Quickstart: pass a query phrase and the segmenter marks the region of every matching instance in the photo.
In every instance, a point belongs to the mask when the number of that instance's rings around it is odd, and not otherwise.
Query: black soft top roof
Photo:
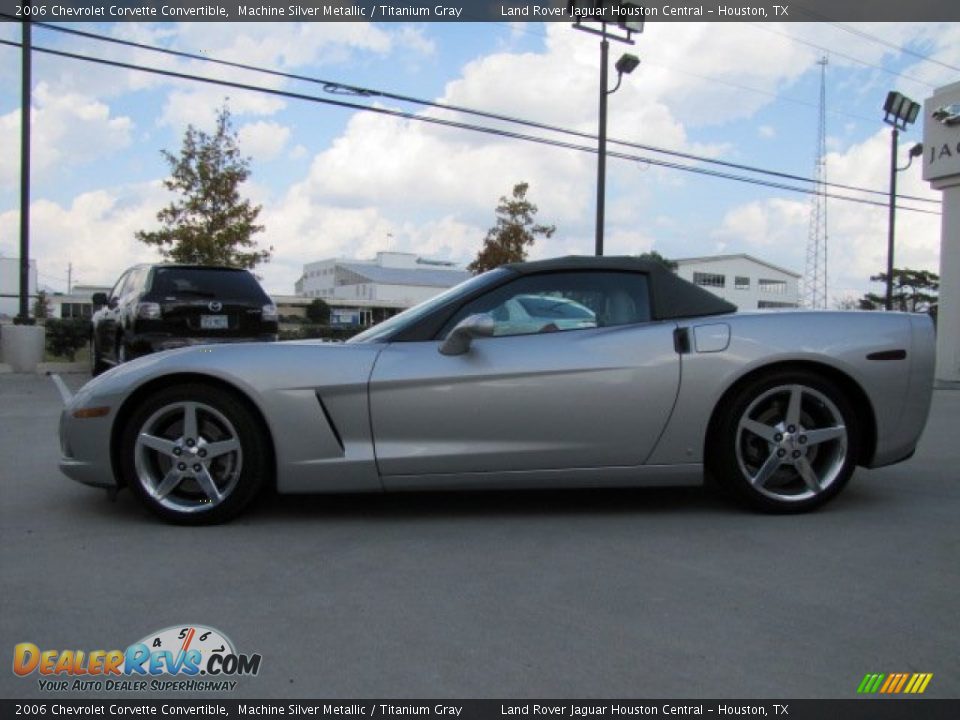
[[[731,313],[737,310],[736,306],[701,288],[679,277],[659,262],[627,256],[567,256],[545,260],[504,265],[506,269],[521,275],[554,271],[603,270],[646,273],[650,284],[653,320],[662,320]]]

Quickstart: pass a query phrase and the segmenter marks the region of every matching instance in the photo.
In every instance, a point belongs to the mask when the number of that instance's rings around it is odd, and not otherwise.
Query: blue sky
[[[32,242],[43,285],[63,291],[69,262],[75,283],[110,284],[129,264],[156,259],[156,251],[135,241],[134,231],[155,227],[155,215],[167,198],[161,182],[167,171],[159,150],[177,150],[187,123],[207,128],[227,95],[253,174],[245,192],[263,205],[261,242],[275,247],[274,260],[258,269],[269,292],[291,295],[302,264],[333,256],[370,257],[379,250],[408,251],[466,263],[476,256],[499,198],[525,180],[542,219],[559,227],[555,236],[534,246],[531,258],[592,252],[596,163],[593,155],[366,113],[172,79],[37,54],[34,63],[34,179],[32,185]],[[819,57],[828,54],[828,176],[833,181],[885,191],[889,164],[889,134],[880,109],[887,91],[895,88],[921,102],[937,87],[960,80],[960,26],[919,24],[833,25],[829,24],[649,23],[633,48],[613,43],[610,62],[629,49],[643,62],[609,101],[609,136],[805,176],[812,175],[816,145]],[[564,24],[456,23],[385,24],[309,23],[127,23],[73,27],[149,44],[524,118],[593,133],[597,129],[598,39]],[[743,251],[803,273],[810,201],[803,195],[612,159],[608,162],[606,253],[638,253],[653,248],[672,258]],[[829,201],[830,291],[834,298],[871,289],[868,277],[885,267],[886,212],[883,208]],[[0,250],[2,256],[18,256],[19,48],[0,47]],[[102,43],[37,27],[34,45],[322,96],[320,87]],[[897,265],[937,270],[939,216],[899,213]],[[901,192],[934,198],[916,166],[900,176]],[[384,100],[358,100],[433,116],[478,122],[449,112]],[[0,24],[0,38],[19,40],[19,25]],[[902,137],[902,153],[921,136],[919,125]]]

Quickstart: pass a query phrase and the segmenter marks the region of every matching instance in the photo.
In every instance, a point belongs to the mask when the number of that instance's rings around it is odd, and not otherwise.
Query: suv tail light
[[[137,304],[137,317],[147,319],[159,319],[161,316],[161,307],[158,303],[146,302]]]
[[[262,308],[262,320],[267,321],[278,321],[278,314],[277,307],[273,304],[265,304]]]

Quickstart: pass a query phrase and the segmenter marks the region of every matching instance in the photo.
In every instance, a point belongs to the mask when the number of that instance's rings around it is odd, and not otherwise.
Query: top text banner
[[[960,1],[949,0],[805,0],[801,3],[780,0],[780,4],[764,2],[694,2],[602,3],[602,15],[584,16],[579,8],[592,7],[593,3],[579,2],[572,12],[565,0],[470,0],[460,3],[431,0],[364,0],[337,2],[274,0],[247,1],[229,0],[0,0],[0,12],[7,19],[55,22],[270,21],[476,22],[571,22],[578,19],[594,24],[643,21],[649,23],[688,21],[728,22],[732,21],[771,22],[888,21],[960,21]]]

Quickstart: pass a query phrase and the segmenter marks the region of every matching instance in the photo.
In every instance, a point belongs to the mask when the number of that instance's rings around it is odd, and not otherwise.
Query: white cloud
[[[158,182],[115,190],[100,190],[78,195],[68,207],[46,200],[39,200],[31,204],[31,241],[32,255],[37,258],[41,272],[61,276],[67,263],[73,263],[74,281],[83,284],[111,285],[126,268],[139,262],[157,261],[158,255],[155,250],[135,240],[134,235],[136,231],[154,226],[156,212],[167,198],[166,192]],[[16,228],[19,222],[19,212],[11,210],[0,215],[0,254],[16,255]]]
[[[255,161],[269,161],[278,157],[283,151],[289,139],[291,133],[290,128],[277,123],[261,121],[245,125],[238,130],[238,144],[243,154],[252,156]]]
[[[333,255],[369,255],[389,247],[469,262],[492,221],[497,199],[520,180],[531,182],[530,198],[540,206],[540,219],[560,227],[554,238],[533,248],[532,257],[592,251],[596,156],[367,113],[356,113],[333,143],[315,153],[308,174],[282,188],[252,188],[265,206],[261,219],[268,229],[259,242],[275,246],[274,261],[260,269],[270,290],[289,293],[303,262]],[[610,136],[722,158],[738,151],[732,143],[698,144],[690,139],[691,129],[749,118],[814,67],[820,52],[749,24],[668,24],[647,28],[640,50],[642,64],[610,99]],[[607,251],[634,253],[663,245],[662,238],[691,235],[691,254],[713,248],[754,253],[802,271],[809,204],[799,196],[754,202],[730,209],[716,233],[697,225],[696,212],[664,222],[664,188],[686,193],[694,182],[680,173],[612,159],[608,164]],[[439,94],[439,100],[595,133],[598,59],[597,39],[563,24],[548,24],[543,49],[536,52],[501,51],[467,62]],[[420,58],[432,57],[437,48],[421,26],[373,26],[336,23],[115,25],[112,32],[136,39],[228,59],[284,69],[327,67],[349,61],[362,68],[406,52]],[[207,128],[226,94],[235,115],[252,121],[241,127],[241,148],[259,159],[304,157],[315,144],[284,126],[284,100],[121,71],[94,69],[74,62],[58,75],[56,95],[75,82],[80,99],[158,87],[166,93],[158,122],[180,127],[190,122]],[[852,286],[883,266],[885,211],[831,201],[831,286]],[[148,227],[159,204],[144,203],[109,192],[113,202],[98,215],[84,204],[40,209],[48,224],[88,221],[107,238],[121,237],[106,225],[113,219],[134,248],[131,226]],[[832,137],[830,179],[874,187],[885,184],[886,136],[875,136],[852,148]],[[835,28],[792,24],[767,28],[837,46],[877,64],[899,54],[894,50]],[[957,27],[904,26],[868,28],[900,43],[924,44],[936,58],[956,63],[960,40]],[[119,58],[284,88],[292,82],[129,49],[110,49]],[[902,263],[928,267],[936,255],[927,217],[901,213]],[[920,63],[911,71],[935,81],[936,66]],[[905,192],[923,192],[916,177],[902,176]],[[429,117],[466,119],[435,108],[424,113]],[[756,128],[762,138],[776,135],[773,124]],[[841,68],[856,64],[841,58],[830,61]],[[572,140],[591,147],[591,139]]]
[[[870,198],[882,204],[878,207],[830,199],[828,203],[828,294],[838,297],[853,292],[860,294],[872,288],[869,277],[886,269],[888,213],[883,195],[875,195]],[[764,259],[803,273],[810,214],[810,200],[771,199],[742,205],[728,211],[714,236],[728,252],[750,252]],[[889,140],[887,131],[881,129],[873,136],[841,153],[830,153],[826,156],[829,181],[853,186],[883,190],[889,174]],[[897,214],[895,266],[937,271],[940,239],[940,216],[899,210]],[[898,176],[898,194],[940,199],[922,179],[918,163]],[[937,210],[937,205],[906,201],[901,198],[899,204]],[[830,189],[832,194],[864,196],[841,189]],[[901,147],[899,166],[905,165],[907,147]]]
[[[757,132],[759,136],[765,139],[770,139],[776,137],[776,130],[772,126],[766,125],[762,125],[758,127]]]
[[[247,91],[236,91],[214,86],[182,90],[175,90],[170,93],[158,121],[159,125],[167,125],[179,130],[190,125],[209,131],[215,127],[215,121],[218,109],[226,103],[234,116],[250,115],[267,116],[273,115],[285,107],[285,102],[278,97]]]
[[[561,227],[554,239],[533,253],[585,252],[591,248],[596,159],[592,155],[435,126],[395,117],[358,112],[332,145],[314,156],[309,175],[284,202],[291,206],[289,217],[297,217],[296,208],[322,208],[325,241],[330,248],[344,248],[354,241],[356,224],[331,222],[341,206],[346,219],[376,208],[376,216],[400,227],[411,222],[425,227],[439,217],[451,218],[479,232],[491,223],[497,199],[521,180],[531,183],[530,196],[540,207],[540,218]],[[440,102],[526,118],[592,133],[596,128],[596,41],[562,27],[548,27],[546,49],[539,53],[498,52],[467,63],[460,77],[447,84]],[[703,146],[688,142],[684,126],[673,115],[672,100],[712,84],[706,81],[685,80],[683,92],[663,77],[631,77],[611,100],[610,136],[717,156],[729,151],[728,145]],[[653,189],[666,183],[678,185],[684,181],[661,170],[637,172],[637,166],[610,159],[608,181],[612,196],[622,193],[626,200],[611,199],[608,213],[610,246],[638,252],[651,247],[652,239],[639,237],[633,229],[651,201]],[[685,47],[686,55],[721,52],[705,26],[671,27],[671,38],[657,41],[673,53]],[[777,53],[765,52],[768,62],[759,64],[755,51],[736,68],[754,68],[755,73],[775,78]],[[780,73],[801,73],[794,52],[782,52]],[[433,108],[424,113],[425,117],[464,120],[464,116]],[[480,240],[475,236],[457,259],[470,260]],[[573,139],[578,144],[593,148],[591,139]],[[544,135],[548,133],[520,128],[521,132]],[[484,118],[484,125],[504,125]]]
[[[55,94],[46,83],[39,83],[34,90],[31,130],[31,169],[37,179],[42,179],[52,170],[81,164],[95,160],[99,161],[109,154],[130,145],[133,124],[129,117],[112,115],[108,105],[79,94]],[[19,152],[0,153],[0,186],[12,186],[19,181]],[[0,117],[0,134],[9,139],[19,139],[21,113],[18,109]]]

